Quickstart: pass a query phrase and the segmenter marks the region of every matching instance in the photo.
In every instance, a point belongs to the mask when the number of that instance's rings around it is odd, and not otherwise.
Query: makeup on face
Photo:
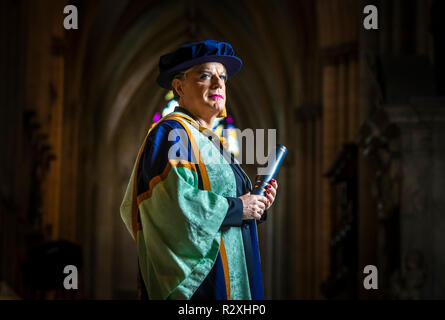
[[[209,95],[209,98],[213,100],[223,99],[224,98],[223,96],[218,94],[213,94],[215,95]]]
[[[203,119],[208,122],[212,122],[211,117],[214,117],[218,114],[225,108],[226,94],[226,88],[225,84],[227,75],[224,65],[216,62],[211,62],[190,68],[184,72],[181,102],[185,108],[186,108],[197,117]]]

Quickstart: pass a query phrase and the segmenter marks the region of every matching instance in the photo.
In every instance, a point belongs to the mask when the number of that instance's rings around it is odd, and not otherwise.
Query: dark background
[[[290,150],[279,175],[279,194],[267,222],[258,228],[266,298],[273,299],[445,299],[445,178],[444,19],[444,0],[382,0],[378,1],[332,0],[226,1],[54,0],[0,0],[0,100],[0,299],[137,299],[137,262],[135,245],[120,218],[119,208],[138,149],[155,113],[165,107],[165,91],[155,84],[159,56],[189,41],[212,39],[230,42],[245,66],[228,84],[228,111],[238,128],[277,129],[279,142]],[[69,263],[79,267],[79,290],[63,290],[63,267]],[[378,8],[378,30],[365,30],[363,8],[370,3]],[[78,7],[78,30],[65,30],[63,8],[70,4]],[[378,290],[365,290],[363,269],[374,264],[378,271]],[[256,166],[244,166],[253,179]]]

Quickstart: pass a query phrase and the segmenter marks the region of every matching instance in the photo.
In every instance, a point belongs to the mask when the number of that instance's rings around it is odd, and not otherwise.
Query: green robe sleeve
[[[169,126],[161,124],[148,140],[143,151],[138,176],[138,194],[137,198],[141,228],[137,234],[139,256],[142,275],[147,286],[148,294],[151,299],[190,298],[209,272],[217,256],[220,246],[221,233],[220,229],[229,208],[229,202],[225,197],[208,190],[200,190],[199,185],[199,170],[197,165],[191,162],[166,157],[166,146],[186,150],[190,141],[178,141],[179,146],[168,140]],[[149,174],[157,168],[160,174],[154,176]]]

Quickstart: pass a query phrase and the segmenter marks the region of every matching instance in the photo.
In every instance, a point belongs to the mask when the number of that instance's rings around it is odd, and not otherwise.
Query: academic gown
[[[186,299],[264,299],[264,293],[257,235],[257,221],[242,221],[242,202],[239,196],[244,195],[252,187],[249,178],[229,154],[209,137],[203,135],[193,128],[193,116],[185,109],[177,107],[170,118],[162,119],[148,135],[138,157],[121,209],[121,214],[129,230],[138,241],[139,262],[144,285],[149,298]],[[171,169],[167,169],[171,160],[166,156],[173,143],[168,137],[173,129],[183,129],[188,126],[188,140],[179,152],[185,148],[192,149],[193,140],[199,141],[201,145],[206,145],[205,138],[218,149],[221,157],[231,160],[220,173],[221,167],[214,168],[210,165],[200,165],[186,164],[182,167],[171,165]],[[168,189],[168,179],[175,186],[187,174],[186,196],[192,186],[194,191],[199,190],[197,198],[202,195],[207,180],[207,189],[214,187],[216,195],[214,200],[207,195],[202,201],[209,202],[206,213],[215,223],[196,214],[196,202],[187,207],[191,198],[179,199],[179,206],[182,211],[174,212],[175,206],[170,206],[168,211],[155,199],[169,199],[168,190],[164,190],[153,198],[156,189]],[[200,226],[197,231],[189,230],[182,240],[178,235],[176,243],[165,239],[173,233],[163,233],[158,237],[156,230],[156,220],[140,219],[144,217],[162,219],[159,213],[160,208],[168,215],[174,220],[186,213],[185,229],[191,225],[190,220]],[[201,226],[213,225],[205,234],[215,245],[216,250],[204,246],[198,237]],[[158,241],[168,243],[161,246],[169,258],[167,262],[159,258],[160,248],[153,244]],[[183,254],[181,250],[197,255],[191,259]],[[226,182],[233,187],[226,190],[221,186]],[[219,174],[226,178],[218,183]],[[138,198],[137,205],[129,198]],[[264,213],[260,223],[266,219],[267,213]],[[167,268],[171,268],[171,273],[161,271]],[[173,169],[178,170],[176,175],[172,174]],[[132,217],[128,214],[131,205]],[[191,246],[179,245],[183,242]],[[191,179],[190,171],[195,179]],[[179,228],[177,233],[183,233]],[[174,226],[171,226],[174,235]],[[135,205],[137,213],[135,218]]]

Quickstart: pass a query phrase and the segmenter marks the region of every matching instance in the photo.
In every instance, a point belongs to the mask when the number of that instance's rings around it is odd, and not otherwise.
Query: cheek
[[[187,88],[186,87],[185,93],[186,91],[185,98],[186,100],[191,101],[195,101],[203,100],[204,96],[205,96],[203,88],[202,88],[198,86],[191,86]]]
[[[208,88],[205,86],[199,86],[195,89],[195,93],[196,97],[201,97],[199,98],[203,99],[207,98],[209,92],[209,88]]]

